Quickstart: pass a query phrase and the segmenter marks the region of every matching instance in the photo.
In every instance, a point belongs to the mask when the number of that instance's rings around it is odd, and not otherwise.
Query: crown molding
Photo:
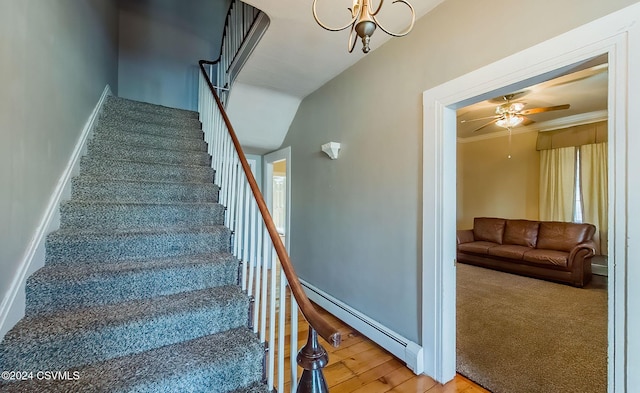
[[[601,110],[561,118],[541,123],[537,127],[540,132],[545,132],[565,128],[605,121],[608,119],[608,110]]]

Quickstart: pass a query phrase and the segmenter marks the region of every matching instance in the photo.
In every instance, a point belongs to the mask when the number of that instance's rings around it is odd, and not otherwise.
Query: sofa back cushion
[[[486,241],[501,244],[502,245],[506,219],[478,217],[474,219],[474,229],[473,227],[474,239],[477,241]]]
[[[518,245],[528,247],[535,248],[537,241],[540,222],[535,221],[523,220],[506,220],[505,231],[503,238],[503,243],[510,245]]]
[[[541,222],[538,236],[537,249],[548,249],[569,252],[578,244],[592,239],[595,232],[595,227],[590,224],[585,224],[561,222]]]

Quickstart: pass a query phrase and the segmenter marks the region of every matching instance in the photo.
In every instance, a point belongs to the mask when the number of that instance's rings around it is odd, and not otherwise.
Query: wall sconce
[[[338,157],[339,152],[341,144],[336,142],[329,142],[327,143],[322,145],[321,147],[323,152],[325,153],[333,160],[337,159]]]

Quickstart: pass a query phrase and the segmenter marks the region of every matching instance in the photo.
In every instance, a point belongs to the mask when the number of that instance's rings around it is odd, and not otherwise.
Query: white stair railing
[[[267,347],[266,362],[266,382],[270,391],[285,392],[285,375],[289,373],[291,382],[290,392],[329,392],[321,372],[328,360],[326,352],[318,343],[316,332],[332,345],[337,347],[340,342],[340,333],[318,313],[305,294],[282,242],[267,206],[225,111],[222,103],[205,68],[206,61],[200,61],[201,70],[199,96],[199,109],[205,140],[208,144],[215,175],[215,183],[220,187],[219,202],[227,208],[225,223],[233,232],[232,252],[240,262],[240,284],[253,301],[253,311],[249,313],[249,325]],[[297,333],[298,307],[310,326],[309,343],[298,353],[298,338]],[[288,321],[290,325],[290,353],[285,353],[285,328]],[[305,370],[298,386],[297,365],[291,359],[297,359],[298,364]],[[290,314],[287,321],[287,306]]]

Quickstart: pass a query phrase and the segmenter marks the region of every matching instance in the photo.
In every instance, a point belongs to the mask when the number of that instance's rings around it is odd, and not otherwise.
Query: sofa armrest
[[[470,230],[457,230],[457,244],[469,243],[475,241],[473,233],[473,230],[468,229]]]
[[[571,251],[569,255],[569,265],[572,265],[573,261],[580,252],[582,259],[589,258],[595,255],[596,249],[596,245],[593,240],[589,240],[589,241],[581,243],[575,246]]]

